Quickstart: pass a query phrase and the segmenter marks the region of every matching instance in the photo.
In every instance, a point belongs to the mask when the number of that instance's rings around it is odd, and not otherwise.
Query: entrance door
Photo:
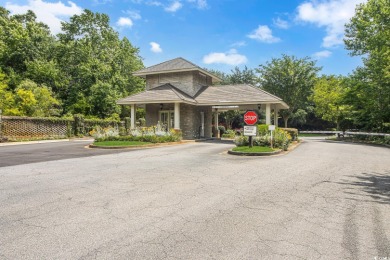
[[[166,130],[168,130],[174,127],[174,111],[166,110],[168,111],[160,111],[159,114],[159,120],[160,122]]]

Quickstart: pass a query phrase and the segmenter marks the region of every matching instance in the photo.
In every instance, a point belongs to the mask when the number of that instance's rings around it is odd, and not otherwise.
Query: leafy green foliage
[[[107,15],[93,12],[86,10],[81,14],[72,16],[69,22],[62,23],[62,32],[56,38],[50,34],[49,27],[43,23],[37,22],[35,14],[31,11],[21,15],[10,15],[9,11],[0,6],[0,68],[4,73],[7,79],[6,86],[1,85],[2,103],[4,114],[13,115],[36,116],[58,115],[82,113],[87,116],[92,116],[103,118],[114,117],[122,113],[121,107],[116,105],[117,99],[139,91],[145,87],[143,79],[133,76],[131,72],[144,68],[137,48],[133,47],[127,38],[120,39],[118,33],[109,25],[110,21]],[[37,86],[36,90],[28,86]],[[123,110],[124,116],[129,110]]]
[[[351,56],[364,55],[363,60],[364,66],[355,70],[350,79],[350,90],[347,95],[347,102],[352,105],[353,115],[352,115],[356,125],[362,128],[380,131],[385,131],[385,125],[390,123],[390,47],[389,43],[390,33],[390,5],[388,0],[370,0],[357,6],[355,15],[346,26],[345,35],[345,40],[346,48],[351,51]]]
[[[270,93],[282,98],[290,107],[288,110],[282,110],[280,113],[283,118],[285,123],[285,127],[287,127],[287,123],[290,118],[294,117],[294,115],[299,109],[306,110],[309,104],[308,99],[311,94],[317,75],[321,68],[316,66],[316,62],[307,57],[303,58],[297,58],[294,56],[282,55],[282,58],[274,58],[269,62],[264,65],[260,65],[256,70],[259,75],[258,80],[260,87]]]
[[[350,106],[345,104],[345,96],[348,91],[348,87],[345,83],[345,81],[342,77],[330,76],[323,76],[316,81],[311,98],[315,105],[315,113],[323,119],[337,124],[337,128],[335,129],[339,130],[340,126],[340,122],[350,115]]]

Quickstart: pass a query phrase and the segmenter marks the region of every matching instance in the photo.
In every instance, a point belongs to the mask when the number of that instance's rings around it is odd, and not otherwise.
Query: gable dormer
[[[217,82],[221,80],[219,78],[196,65],[182,58],[177,58],[138,71],[133,73],[133,75],[144,77],[146,80],[146,91],[168,83],[179,89],[192,97],[196,95],[202,87],[212,85],[213,82]]]

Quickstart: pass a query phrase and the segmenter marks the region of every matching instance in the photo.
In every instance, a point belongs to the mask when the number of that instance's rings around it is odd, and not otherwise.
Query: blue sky
[[[61,20],[68,20],[71,15],[80,13],[85,9],[108,14],[111,20],[111,24],[121,35],[127,37],[139,50],[146,67],[177,57],[183,57],[203,67],[229,72],[236,66],[254,68],[274,58],[278,58],[283,54],[294,55],[300,58],[308,56],[318,61],[317,65],[324,67],[321,73],[346,75],[362,63],[360,57],[350,57],[342,42],[345,23],[353,16],[355,5],[366,0],[287,0],[283,1],[259,0],[244,0],[240,1],[230,0],[127,0],[123,1],[111,0],[75,1],[13,0],[0,0],[1,5],[11,11],[12,14],[25,12],[29,9],[34,11],[39,19],[49,25],[53,33],[59,33]]]

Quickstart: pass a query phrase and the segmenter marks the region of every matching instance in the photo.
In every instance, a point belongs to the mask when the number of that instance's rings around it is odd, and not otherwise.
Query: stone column
[[[131,129],[134,129],[135,127],[135,106],[133,103],[131,106],[131,117],[130,121],[131,119],[131,123],[130,125]]]
[[[180,103],[175,103],[174,106],[174,129],[180,130]]]
[[[270,104],[266,104],[266,124],[269,125],[271,124],[271,106]]]

